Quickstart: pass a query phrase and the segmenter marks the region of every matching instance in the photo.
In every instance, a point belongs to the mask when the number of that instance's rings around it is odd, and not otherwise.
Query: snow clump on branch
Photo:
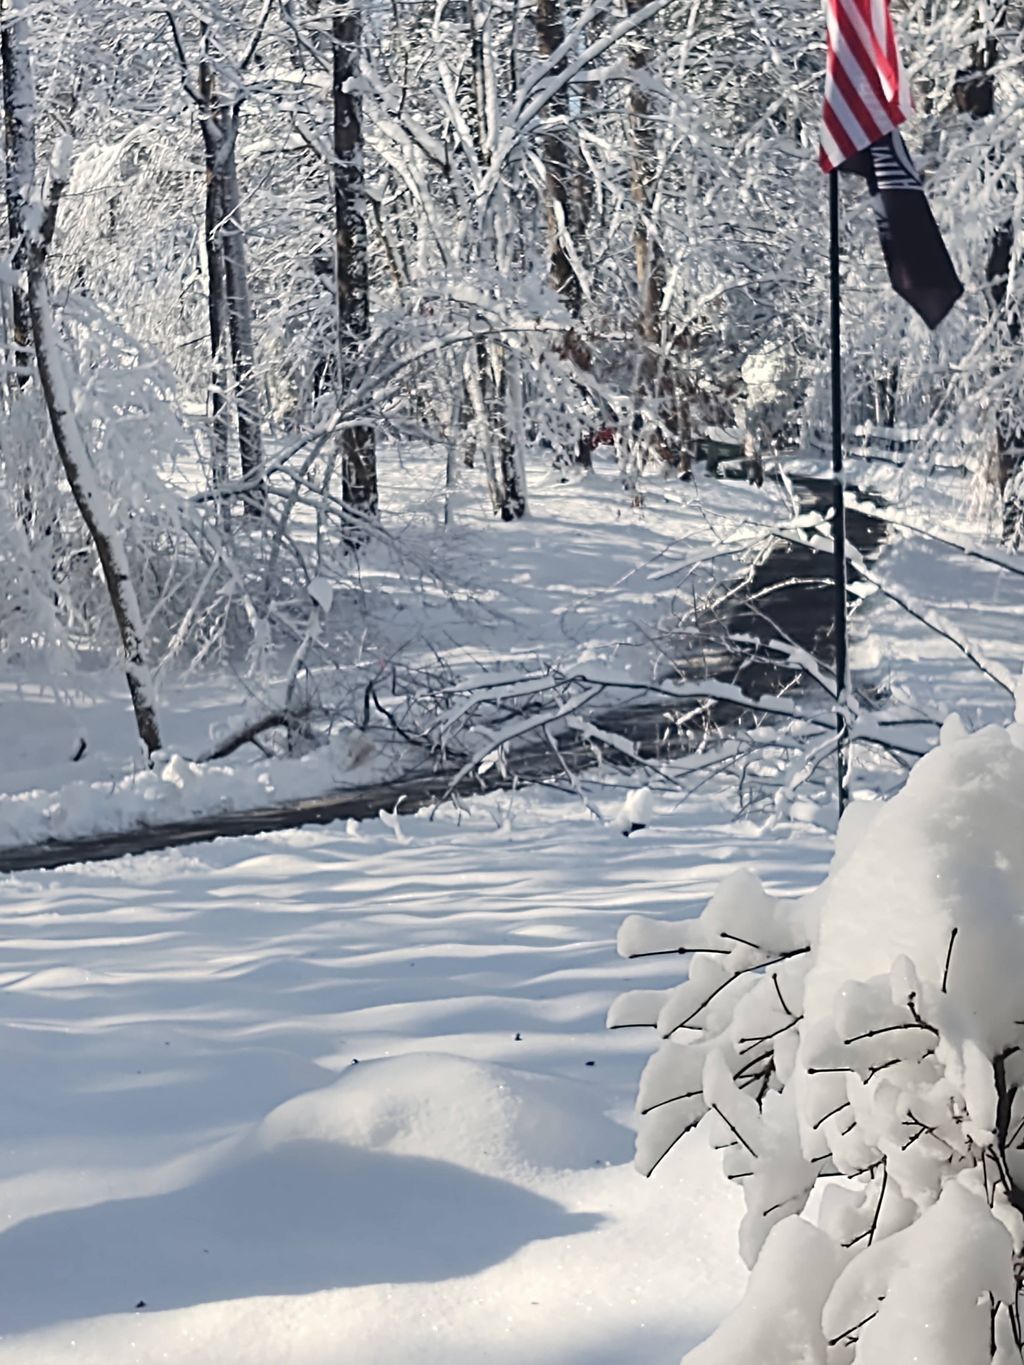
[[[752,1271],[746,1296],[718,1330],[686,1357],[687,1365],[872,1365],[914,1360],[933,1365],[1006,1365],[1024,1359],[1019,1311],[1024,1260],[1024,726],[992,727],[970,736],[954,721],[946,724],[940,746],[917,764],[903,790],[887,802],[854,803],[840,824],[832,866],[821,887],[795,900],[773,899],[749,871],[733,872],[696,920],[671,925],[632,915],[622,926],[618,945],[623,956],[693,954],[687,981],[671,990],[627,992],[611,1008],[610,1026],[650,1026],[662,1040],[640,1080],[637,1166],[650,1175],[686,1132],[700,1124],[746,1196],[739,1249]]]

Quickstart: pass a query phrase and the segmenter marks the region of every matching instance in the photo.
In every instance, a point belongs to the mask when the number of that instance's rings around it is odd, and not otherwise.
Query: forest
[[[403,536],[410,466],[429,479],[430,505],[417,509],[436,526],[452,525],[468,498],[496,518],[480,552],[501,559],[503,527],[529,509],[528,465],[573,481],[595,462],[613,466],[631,502],[642,503],[644,480],[689,479],[695,459],[716,437],[745,447],[748,473],[827,436],[827,281],[823,186],[814,164],[820,79],[820,19],[813,6],[736,3],[563,7],[556,3],[405,5],[124,5],[11,4],[3,30],[9,264],[3,288],[7,349],[1,444],[5,574],[0,626],[6,658],[58,654],[68,665],[123,656],[139,739],[149,753],[164,747],[153,676],[226,668],[242,677],[277,749],[322,742],[337,717],[356,722],[385,657],[396,695],[415,709],[458,673],[439,640],[396,641],[385,623],[396,596],[467,591],[434,567],[428,539]],[[915,151],[956,259],[970,263],[968,299],[934,340],[897,308],[878,307],[884,276],[863,191],[848,196],[845,281],[847,421],[859,430],[914,431],[915,466],[926,470],[955,449],[979,501],[1004,509],[1007,539],[1018,534],[1014,480],[1021,442],[1019,324],[1015,307],[1019,17],[1011,5],[919,3],[898,15],[923,132]],[[367,591],[364,564],[385,575]]]
[[[0,1091],[0,1365],[523,1365],[1022,1365],[1024,1355],[1024,454],[1024,2],[1015,0],[636,0],[0,0],[3,196],[0,226]],[[957,286],[931,317],[901,284],[933,250],[889,212],[928,203]],[[883,121],[835,171],[825,144],[861,98]],[[860,92],[842,84],[851,51],[867,74]]]

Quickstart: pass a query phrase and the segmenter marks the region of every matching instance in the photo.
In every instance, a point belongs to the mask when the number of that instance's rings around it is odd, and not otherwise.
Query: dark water
[[[834,661],[834,590],[832,578],[833,560],[831,550],[825,553],[801,544],[782,542],[756,570],[749,594],[757,609],[742,600],[730,615],[729,632],[749,636],[765,645],[771,640],[788,640],[826,665]],[[869,560],[878,549],[885,535],[885,523],[858,510],[846,512],[847,540]],[[831,509],[832,487],[830,481],[802,480],[797,487],[806,510],[826,511]],[[781,681],[782,673],[760,672],[756,685],[744,688],[755,696],[773,690],[772,681]],[[765,649],[761,653],[768,659],[774,651]],[[854,583],[858,576],[854,569],[849,576]]]
[[[772,696],[809,685],[806,673],[785,664],[775,644],[783,642],[811,656],[827,675],[835,660],[833,558],[831,547],[820,550],[780,537],[769,554],[755,569],[747,588],[707,621],[682,623],[672,669],[665,670],[665,678],[703,678],[737,686],[749,698]],[[681,702],[618,708],[604,717],[607,727],[629,736],[645,758],[668,757],[691,749],[696,734],[711,728],[741,725],[750,719],[742,706],[718,701],[680,727],[671,718],[681,713]],[[846,510],[846,539],[870,562],[885,539],[885,522],[860,510]],[[831,513],[833,493],[831,479],[792,478],[804,512]],[[850,570],[850,581],[855,583],[860,575]],[[823,532],[830,539],[831,525]]]

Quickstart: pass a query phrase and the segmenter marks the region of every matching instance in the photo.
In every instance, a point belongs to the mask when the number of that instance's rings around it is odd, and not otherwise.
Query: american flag
[[[887,0],[827,0],[827,68],[819,164],[826,173],[842,170],[866,177],[892,287],[919,313],[930,329],[937,327],[964,292],[925,196],[923,185],[898,129],[912,111],[909,89],[898,50]]]
[[[899,127],[912,111],[909,89],[896,42],[887,0],[827,0],[827,69],[820,160],[823,171],[830,172]]]

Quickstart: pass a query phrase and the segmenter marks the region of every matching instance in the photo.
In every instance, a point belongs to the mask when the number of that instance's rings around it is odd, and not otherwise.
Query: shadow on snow
[[[381,1283],[431,1282],[471,1274],[501,1262],[529,1242],[589,1231],[602,1221],[598,1216],[575,1214],[516,1185],[435,1160],[369,1152],[320,1141],[304,1140],[239,1157],[187,1187],[159,1195],[115,1201],[27,1220],[0,1236],[0,1333],[27,1331],[63,1321],[133,1310],[140,1299],[152,1310],[181,1308],[231,1299],[295,1294]]]

